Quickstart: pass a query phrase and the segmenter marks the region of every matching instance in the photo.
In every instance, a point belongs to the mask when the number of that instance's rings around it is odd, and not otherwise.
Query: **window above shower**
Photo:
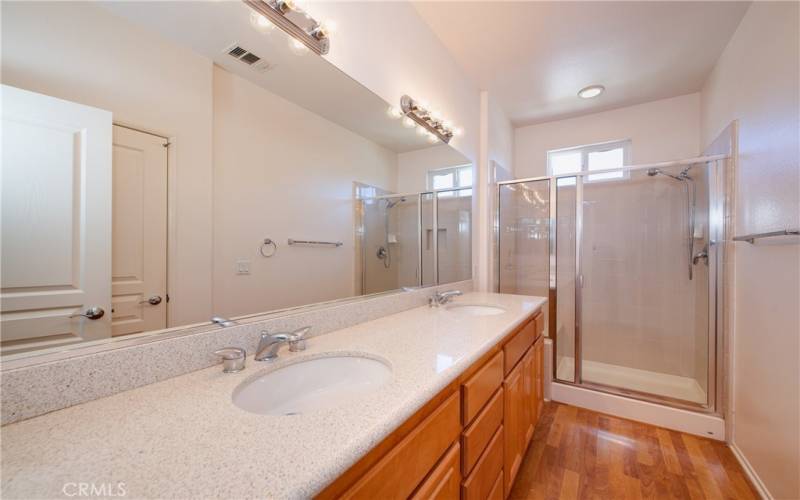
[[[459,166],[429,170],[428,173],[428,180],[427,185],[429,190],[437,190],[457,188],[472,188],[473,178],[472,165],[468,164]],[[460,196],[471,196],[472,189],[464,189],[464,190],[441,193],[439,197]]]
[[[547,174],[553,176],[589,171],[599,171],[619,168],[629,164],[631,144],[630,140],[618,141],[587,145],[547,151]],[[601,173],[587,176],[585,182],[600,182],[620,180],[627,178],[629,174],[623,171]],[[574,179],[565,179],[560,181],[560,185],[574,185]]]

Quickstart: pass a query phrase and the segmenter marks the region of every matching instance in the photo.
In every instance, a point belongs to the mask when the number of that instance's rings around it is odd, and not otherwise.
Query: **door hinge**
[[[171,301],[170,300],[170,298],[169,294],[167,294],[165,295],[166,301],[167,302]]]

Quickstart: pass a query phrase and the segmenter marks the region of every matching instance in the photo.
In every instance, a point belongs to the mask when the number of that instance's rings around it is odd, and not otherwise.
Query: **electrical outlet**
[[[250,260],[236,260],[236,274],[241,275],[246,275],[250,274],[250,264],[251,264]]]

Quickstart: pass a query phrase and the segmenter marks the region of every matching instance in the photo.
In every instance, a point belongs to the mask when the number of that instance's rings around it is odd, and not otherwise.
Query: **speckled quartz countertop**
[[[279,361],[267,364],[248,359],[245,371],[226,375],[217,366],[2,427],[2,498],[62,498],[76,495],[79,482],[106,488],[104,496],[125,496],[129,498],[303,498],[312,496],[334,480],[545,302],[545,298],[497,294],[471,293],[456,299],[455,303],[498,305],[507,312],[492,316],[468,316],[441,308],[416,308],[309,339],[307,351],[292,353],[281,347]],[[393,371],[392,381],[377,391],[345,406],[301,415],[275,416],[252,414],[238,408],[231,401],[233,390],[246,379],[299,360],[334,353],[362,353],[388,361]]]

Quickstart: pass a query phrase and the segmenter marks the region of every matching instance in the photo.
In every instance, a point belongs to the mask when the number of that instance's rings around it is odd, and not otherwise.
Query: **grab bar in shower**
[[[784,230],[768,232],[749,234],[741,236],[737,236],[733,238],[733,241],[745,241],[753,245],[757,239],[768,238],[772,237],[785,236],[795,236],[800,235],[800,229],[784,229]]]
[[[289,238],[288,241],[288,245],[314,245],[341,247],[344,244],[341,242],[317,241],[313,240],[298,240]]]

